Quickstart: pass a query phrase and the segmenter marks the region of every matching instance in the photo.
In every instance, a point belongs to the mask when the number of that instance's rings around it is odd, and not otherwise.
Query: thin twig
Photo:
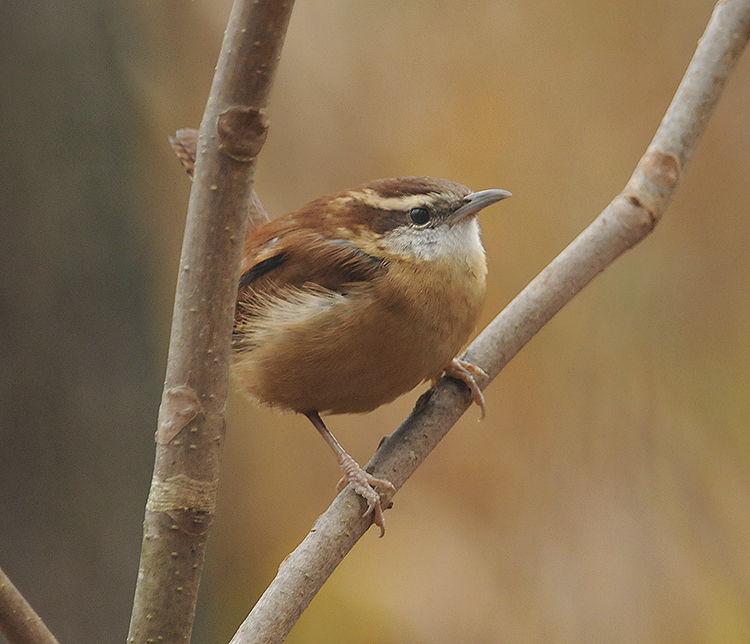
[[[185,643],[190,638],[207,536],[214,517],[219,470],[219,459],[224,437],[230,342],[240,263],[256,159],[265,139],[268,124],[264,113],[292,8],[292,0],[235,0],[198,138],[197,153],[178,280],[165,385],[156,433],[157,449],[152,485],[147,503],[140,565],[128,642]]]
[[[543,270],[476,339],[465,353],[468,359],[486,370],[493,379],[518,351],[578,292],[625,251],[637,244],[653,230],[676,192],[722,90],[747,41],[750,28],[750,0],[729,0],[718,3],[678,90],[654,138],[622,193],[547,267]],[[282,562],[278,574],[235,635],[230,644],[268,644],[282,642],[318,590],[371,524],[371,517],[363,518],[364,501],[348,488],[338,496],[297,549]],[[419,400],[414,411],[394,434],[386,437],[367,468],[378,477],[388,478],[399,489],[470,405],[468,389],[449,379],[444,379]]]
[[[0,632],[9,644],[58,644],[58,641],[31,606],[21,594],[1,568],[0,570]]]

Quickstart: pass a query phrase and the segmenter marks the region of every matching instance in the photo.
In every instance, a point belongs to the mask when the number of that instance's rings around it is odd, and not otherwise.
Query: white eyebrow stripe
[[[372,189],[366,188],[360,192],[353,194],[356,200],[368,206],[379,209],[388,210],[407,211],[414,207],[424,206],[432,201],[436,198],[447,200],[456,196],[451,193],[435,193],[407,195],[385,198]]]

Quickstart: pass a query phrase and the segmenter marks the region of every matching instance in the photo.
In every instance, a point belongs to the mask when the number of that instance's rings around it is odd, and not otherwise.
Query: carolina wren
[[[448,375],[466,382],[483,413],[485,400],[474,379],[482,370],[455,358],[476,325],[485,298],[487,266],[476,213],[511,194],[503,189],[473,192],[459,183],[426,177],[379,179],[354,189],[324,197],[250,232],[245,241],[233,336],[233,373],[246,393],[258,401],[306,415],[334,451],[344,474],[338,490],[348,483],[368,502],[367,511],[384,534],[383,509],[375,486],[394,489],[391,483],[365,472],[339,444],[320,418],[320,413],[365,413],[409,391],[421,382]]]

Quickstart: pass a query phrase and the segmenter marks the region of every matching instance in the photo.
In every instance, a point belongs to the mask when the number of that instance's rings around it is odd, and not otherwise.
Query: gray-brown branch
[[[57,640],[45,625],[40,617],[21,594],[2,569],[0,569],[0,632],[9,644],[58,644]]]
[[[750,0],[730,0],[718,3],[681,84],[653,140],[624,189],[596,219],[499,314],[466,351],[467,358],[487,371],[491,380],[546,323],[589,282],[618,257],[646,237],[658,223],[676,191],[725,84],[747,41],[750,28]],[[362,518],[363,500],[348,488],[338,496],[297,549],[284,560],[277,575],[232,640],[232,644],[281,643],[318,590],[371,524],[371,518]],[[470,405],[468,390],[454,381],[445,378],[419,400],[414,411],[393,435],[388,436],[366,468],[378,477],[388,478],[399,489]]]
[[[240,263],[257,156],[265,140],[267,125],[265,110],[293,4],[291,0],[235,0],[200,130],[176,293],[165,386],[157,425],[155,467],[145,515],[142,551],[128,642],[159,642],[164,644],[189,642],[208,532],[214,518],[221,449],[224,441],[230,343]]]

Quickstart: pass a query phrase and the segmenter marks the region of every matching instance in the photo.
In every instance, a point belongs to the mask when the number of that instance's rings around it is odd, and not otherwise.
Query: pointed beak
[[[497,189],[490,189],[472,193],[464,197],[462,205],[452,214],[451,219],[454,221],[459,221],[475,214],[486,207],[511,196],[511,193],[505,190]]]

